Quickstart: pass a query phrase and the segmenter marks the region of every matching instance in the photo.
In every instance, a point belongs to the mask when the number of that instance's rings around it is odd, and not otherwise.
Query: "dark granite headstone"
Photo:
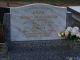
[[[66,20],[67,26],[73,26],[71,27],[78,26],[80,29],[80,9],[79,11],[80,7],[78,6],[70,6],[72,7],[68,7],[67,10],[69,13],[67,13],[67,19]]]
[[[5,13],[9,13],[9,11],[10,13],[9,8],[6,8],[0,7],[0,43],[4,43],[5,41],[5,35],[6,37],[5,33],[9,33],[4,29],[8,26],[4,24],[4,17]],[[9,19],[6,21],[9,22]],[[9,29],[9,28],[10,27],[6,28]]]

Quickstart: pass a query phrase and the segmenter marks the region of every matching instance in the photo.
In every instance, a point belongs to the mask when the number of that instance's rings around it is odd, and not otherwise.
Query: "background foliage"
[[[47,3],[57,5],[80,5],[80,0],[0,0],[3,1],[20,1],[32,3],[37,3],[35,2],[42,3]]]

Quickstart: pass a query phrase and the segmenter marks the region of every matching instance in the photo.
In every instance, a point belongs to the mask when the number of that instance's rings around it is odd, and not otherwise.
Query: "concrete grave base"
[[[80,42],[74,42],[67,40],[69,41],[61,40],[45,40],[47,41],[43,40],[45,41],[41,40],[43,41],[39,40],[34,40],[36,41],[13,41],[15,42],[11,41],[13,42],[13,46],[11,50],[10,49],[8,53],[10,53],[8,55],[10,60],[15,60],[13,59],[18,60],[24,60],[22,59],[27,60],[29,59],[30,60],[69,60],[69,58],[76,59],[76,60],[80,58],[80,45],[79,47],[80,43]]]

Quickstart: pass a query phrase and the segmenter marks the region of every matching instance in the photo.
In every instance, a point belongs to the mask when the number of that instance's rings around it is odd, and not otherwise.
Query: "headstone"
[[[58,35],[56,34],[62,31],[64,31],[64,30],[66,26],[66,12],[67,12],[65,7],[59,7],[47,4],[39,3],[35,3],[37,4],[32,4],[19,7],[10,7],[11,21],[11,40],[14,41],[20,41],[35,40],[48,40],[52,39],[50,40],[54,39],[52,40],[56,39],[59,39]]]

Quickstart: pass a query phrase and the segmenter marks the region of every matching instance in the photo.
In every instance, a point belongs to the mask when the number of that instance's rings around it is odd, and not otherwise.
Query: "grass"
[[[32,3],[46,3],[56,5],[80,5],[80,0],[1,0],[4,1],[19,1]]]

